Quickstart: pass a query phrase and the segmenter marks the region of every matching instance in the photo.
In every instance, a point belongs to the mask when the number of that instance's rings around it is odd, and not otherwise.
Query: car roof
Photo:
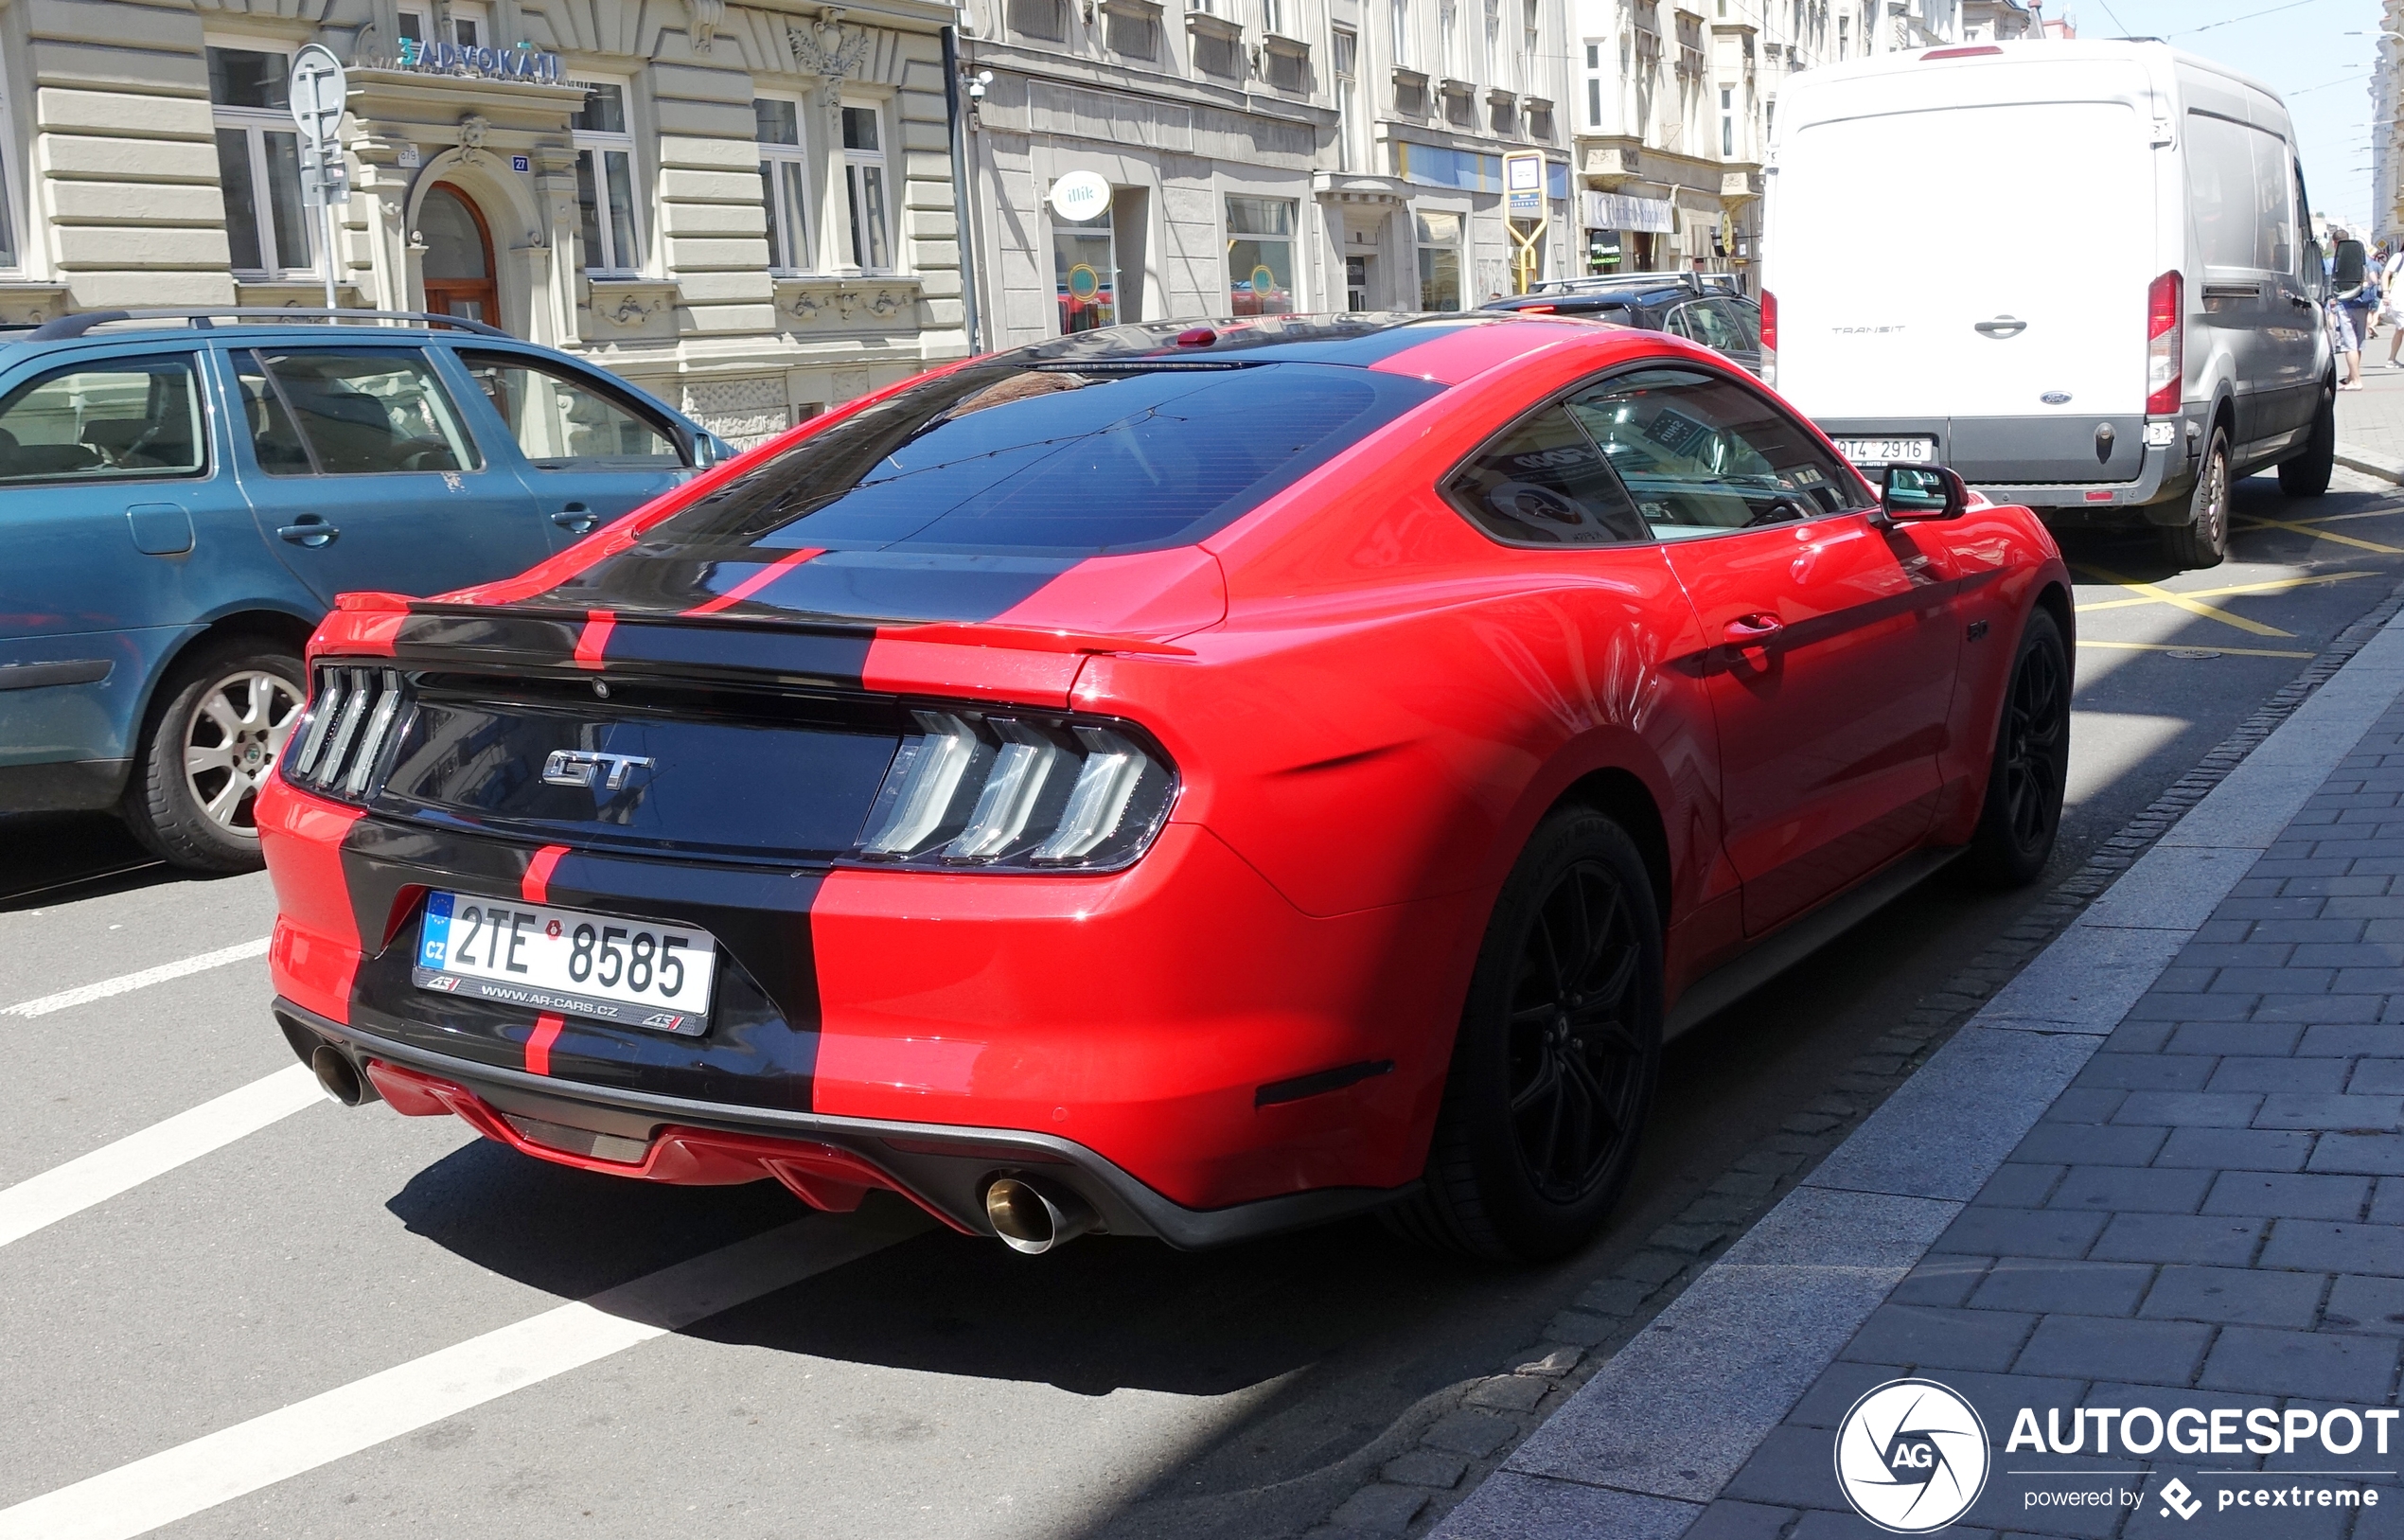
[[[370,336],[418,342],[468,338],[496,344],[521,341],[484,323],[428,312],[255,307],[99,310],[78,312],[25,327],[0,328],[0,347],[28,348],[90,340],[124,340],[168,333],[192,337],[196,342],[324,341],[330,333],[360,341]]]

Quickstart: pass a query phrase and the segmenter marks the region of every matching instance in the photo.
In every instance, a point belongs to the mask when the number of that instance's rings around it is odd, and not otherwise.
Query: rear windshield
[[[931,380],[822,431],[650,531],[650,541],[681,545],[1083,556],[1193,542],[1442,389],[1432,382],[1348,366],[1299,363],[1126,362],[980,364]]]

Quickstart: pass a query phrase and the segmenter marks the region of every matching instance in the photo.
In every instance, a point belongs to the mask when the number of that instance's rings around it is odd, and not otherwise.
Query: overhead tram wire
[[[2310,5],[2323,3],[2323,0],[2289,0],[2289,3],[2241,14],[2196,27],[2172,31],[2165,35],[2172,38],[2190,35]]]

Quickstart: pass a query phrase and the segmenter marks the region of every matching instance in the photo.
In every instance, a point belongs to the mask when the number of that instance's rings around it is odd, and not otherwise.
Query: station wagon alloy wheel
[[[239,836],[256,837],[254,807],[256,793],[297,720],[302,703],[301,693],[289,680],[264,669],[247,669],[220,679],[203,694],[188,714],[183,735],[185,778],[193,801],[217,826]]]

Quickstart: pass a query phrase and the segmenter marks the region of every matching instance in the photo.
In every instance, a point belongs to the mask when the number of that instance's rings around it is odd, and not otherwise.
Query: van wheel
[[[1635,842],[1615,821],[1589,807],[1557,811],[1540,826],[1508,877],[1489,922],[1462,1015],[1423,1187],[1413,1198],[1388,1213],[1389,1226],[1408,1239],[1498,1261],[1533,1262],[1563,1256],[1586,1244],[1607,1217],[1630,1177],[1657,1079],[1663,1018],[1661,929],[1651,877]]]
[[[2219,564],[2228,553],[2229,463],[2226,432],[2215,427],[2191,499],[2188,522],[2159,530],[2165,558],[2180,569],[2206,568]]]
[[[1981,818],[1971,845],[1969,863],[1972,877],[1999,887],[2019,887],[2035,880],[2044,868],[2057,838],[2065,785],[2070,735],[2072,679],[2068,656],[2059,627],[2045,609],[2032,611],[2016,653],[1999,724]]]
[[[2329,487],[2335,461],[2334,383],[2321,391],[2310,433],[2302,452],[2277,466],[2277,476],[2282,492],[2289,497],[2316,497],[2324,494]]]
[[[263,863],[254,812],[256,793],[300,717],[305,692],[302,659],[261,639],[237,639],[202,648],[181,663],[160,689],[161,700],[150,715],[123,805],[124,819],[140,842],[170,864],[198,872],[227,873],[256,870]]]

